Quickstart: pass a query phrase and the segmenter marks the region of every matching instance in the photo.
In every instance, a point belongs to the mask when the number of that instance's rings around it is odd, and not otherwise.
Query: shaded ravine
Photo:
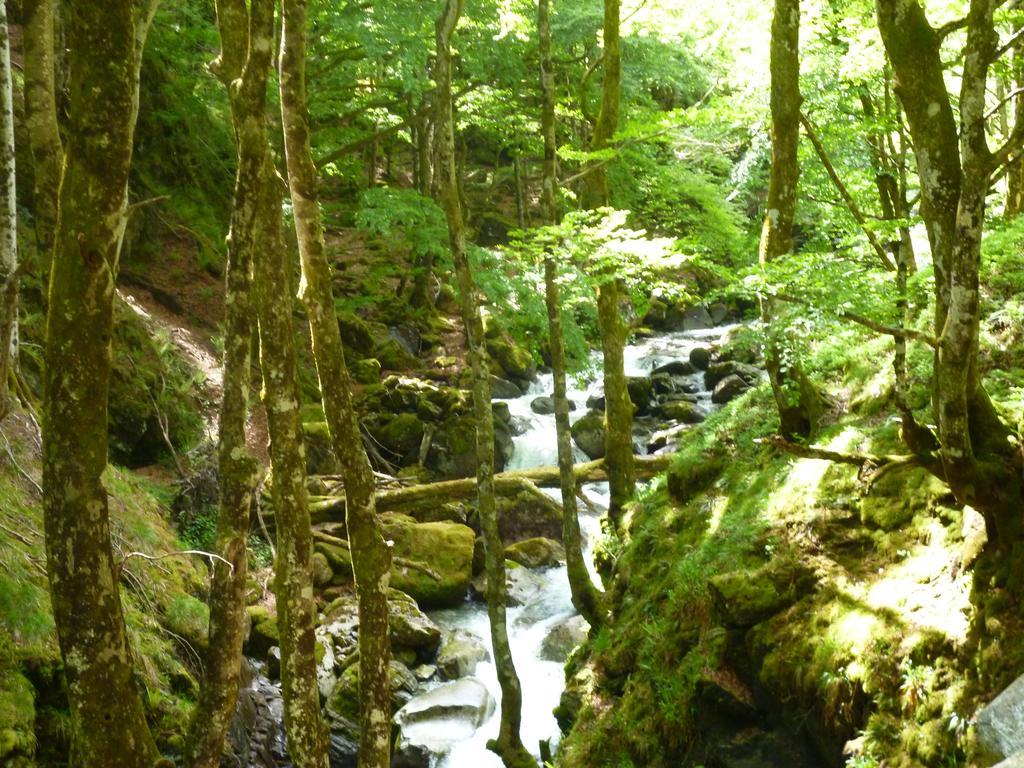
[[[510,642],[524,697],[522,735],[525,746],[539,758],[541,741],[548,741],[553,748],[561,737],[553,712],[564,688],[563,662],[545,659],[542,650],[545,638],[555,628],[577,614],[572,602],[565,566],[534,572],[536,588],[527,604],[508,608],[508,623]],[[514,439],[515,450],[508,469],[557,465],[555,416],[534,413],[530,404],[538,397],[550,395],[553,387],[551,374],[541,374],[524,396],[504,401],[524,432]],[[656,367],[675,361],[687,361],[693,348],[717,342],[731,327],[659,335],[627,345],[625,359],[627,377],[648,377]],[[502,768],[500,759],[486,749],[486,742],[497,735],[500,719],[497,710],[471,738],[454,744],[450,752],[437,763],[438,768]],[[486,605],[469,602],[458,608],[432,612],[430,616],[442,629],[468,631],[490,647]],[[587,498],[595,505],[593,511],[581,504],[580,519],[585,545],[585,556],[595,579],[593,547],[600,534],[600,517],[606,511],[608,496],[607,483],[591,483],[582,487]],[[571,381],[568,397],[576,406],[570,415],[573,422],[587,414],[586,402],[602,394],[599,354],[592,359],[595,372],[589,384],[578,385]],[[711,410],[711,392],[706,388],[700,371],[679,378],[704,409]],[[660,420],[651,417],[637,417],[633,439],[638,453],[646,453],[649,439]],[[474,675],[485,683],[495,700],[500,702],[500,694],[493,662],[480,663]],[[559,489],[545,489],[555,499],[560,501]],[[578,462],[588,459],[576,448]]]

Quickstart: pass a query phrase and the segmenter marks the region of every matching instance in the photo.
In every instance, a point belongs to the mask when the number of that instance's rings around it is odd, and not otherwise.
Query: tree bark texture
[[[520,733],[522,698],[521,685],[513,661],[507,633],[504,551],[498,528],[494,486],[494,433],[488,365],[483,325],[476,289],[466,248],[463,216],[456,166],[453,110],[451,41],[463,9],[463,0],[446,0],[436,24],[436,52],[434,78],[436,85],[435,139],[438,159],[435,168],[440,201],[446,213],[450,246],[455,267],[473,382],[473,401],[476,424],[478,512],[483,536],[488,587],[487,600],[493,654],[502,695],[499,737],[488,743],[488,748],[498,754],[508,768],[534,767],[536,763],[522,744]]]
[[[63,148],[59,131],[56,100],[55,30],[54,25],[56,0],[23,0],[24,30],[24,63],[26,124],[33,164],[34,188],[34,214],[36,242],[43,271],[49,270],[57,218],[58,189],[63,161]]]
[[[943,76],[940,35],[930,24],[921,5],[910,0],[877,0],[876,6],[883,42],[894,71],[896,90],[905,108],[921,181],[921,214],[927,227],[935,273],[936,312],[933,325],[938,341],[934,368],[933,399],[944,478],[961,502],[975,506],[985,515],[991,548],[1004,552],[1024,535],[1024,521],[1020,517],[1021,479],[1002,424],[980,382],[978,366],[980,259],[986,197],[992,176],[1003,162],[1018,154],[1024,141],[1024,126],[1016,126],[1004,145],[992,152],[987,143],[985,96],[990,67],[997,55],[999,40],[993,23],[995,0],[972,0],[967,18],[967,34],[957,120]]]
[[[763,266],[793,251],[793,231],[799,170],[797,150],[799,141],[801,97],[799,83],[799,41],[800,13],[799,0],[775,0],[770,49],[772,159],[766,213],[761,236],[760,259]],[[806,437],[814,430],[817,394],[795,360],[790,360],[778,340],[770,338],[766,350],[766,365],[780,418],[780,431],[787,438]],[[763,299],[761,305],[762,322],[774,325],[773,334],[784,333],[785,329],[775,312],[771,300]]]
[[[66,675],[73,744],[72,765],[111,768],[151,768],[158,756],[148,727],[125,628],[119,587],[120,567],[113,559],[107,494],[101,479],[107,464],[108,395],[111,360],[112,315],[119,247],[125,224],[127,189],[138,97],[141,44],[150,14],[129,0],[111,0],[105,3],[77,3],[67,7],[71,69],[68,150],[61,186],[60,215],[49,290],[44,385],[43,470],[45,534],[52,606]]]
[[[190,728],[188,761],[193,768],[214,768],[220,764],[226,734],[235,711],[245,627],[245,592],[247,576],[247,544],[253,491],[258,479],[258,466],[246,443],[254,306],[251,299],[253,257],[259,243],[260,199],[269,149],[265,120],[267,83],[271,65],[275,3],[271,0],[254,0],[249,9],[243,0],[217,0],[217,17],[222,49],[214,69],[229,92],[238,164],[228,242],[226,269],[223,391],[219,420],[218,456],[220,483],[220,504],[217,526],[216,551],[226,562],[215,561],[210,593],[209,651],[206,658],[202,690]]]
[[[4,2],[0,8],[0,222],[0,332],[0,421],[11,407],[9,383],[17,369],[18,349],[18,258],[15,150],[14,141],[14,112],[9,31],[6,7]]]
[[[313,342],[313,350],[330,437],[346,482],[346,518],[359,604],[360,747],[359,762],[361,768],[386,768],[390,763],[391,710],[388,674],[390,655],[387,597],[391,559],[390,549],[383,538],[375,509],[375,479],[363,445],[333,299],[330,268],[326,255],[318,197],[318,181],[310,150],[305,78],[307,6],[306,0],[285,0],[280,72],[282,110],[289,183],[302,268],[300,295],[307,311]],[[306,682],[315,698],[316,678]],[[324,765],[326,757],[317,756],[317,765]]]

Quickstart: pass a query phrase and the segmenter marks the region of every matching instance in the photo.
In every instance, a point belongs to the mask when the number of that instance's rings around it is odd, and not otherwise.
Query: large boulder
[[[456,523],[446,522],[419,523],[414,519],[405,515],[387,513],[380,516],[384,537],[393,542],[394,561],[391,576],[391,585],[410,595],[420,604],[426,607],[456,606],[466,597],[472,577],[473,552],[475,535],[470,527]]]
[[[490,655],[485,645],[476,635],[464,630],[456,630],[444,638],[439,649],[435,663],[442,676],[447,679],[452,680],[463,678],[473,674],[479,662],[488,660]]]
[[[590,624],[581,616],[577,615],[560,622],[551,628],[541,644],[540,655],[542,659],[561,663],[565,662],[572,651],[586,639]]]
[[[687,399],[678,399],[660,403],[657,409],[657,414],[661,417],[670,421],[689,425],[701,423],[707,416],[706,412],[695,403]]]
[[[490,380],[492,397],[498,399],[515,399],[522,396],[523,392],[517,384],[499,376],[491,375]]]
[[[1024,751],[1024,676],[1021,676],[978,713],[976,724],[976,731],[979,744],[989,757],[995,759],[1003,759]]]
[[[565,562],[565,550],[559,542],[544,537],[537,537],[510,544],[505,551],[506,559],[528,568],[542,568],[559,566]]]
[[[649,377],[627,377],[627,387],[630,399],[636,409],[637,415],[645,415],[649,413],[653,395],[653,383]]]
[[[882,474],[860,501],[860,514],[862,523],[870,527],[891,531],[906,525],[917,515],[929,513],[944,500],[954,503],[947,486],[923,469],[916,468],[906,472]]]
[[[710,364],[704,374],[704,380],[707,388],[712,389],[721,381],[731,375],[736,375],[749,386],[754,386],[760,381],[762,374],[760,369],[753,365],[733,360],[727,360]]]
[[[344,733],[350,729],[351,725],[359,721],[359,664],[353,663],[341,674],[328,697],[326,707],[328,719],[334,723],[340,721],[343,727],[335,729]],[[392,714],[398,711],[411,700],[418,686],[418,682],[412,672],[398,661],[391,660],[389,666],[389,678]]]
[[[369,431],[374,440],[388,452],[400,465],[405,466],[414,462],[418,456],[424,435],[424,424],[416,413],[403,412],[395,415],[388,420],[375,424],[371,423]]]
[[[748,390],[751,385],[739,375],[731,374],[720,381],[716,384],[712,394],[712,402],[716,404],[724,404],[730,402],[737,397]]]
[[[539,537],[560,540],[562,536],[562,513],[560,505],[547,495],[523,491],[513,496],[504,496],[497,499],[497,513],[499,530],[503,543],[507,545],[524,540]]]
[[[572,436],[577,447],[592,460],[603,458],[605,454],[605,427],[603,414],[595,412],[589,412],[574,423],[571,428]]]
[[[441,686],[413,698],[394,715],[394,722],[401,731],[396,752],[401,755],[411,751],[439,755],[448,751],[454,743],[470,738],[487,720],[494,711],[495,703],[485,685],[475,678],[468,677]]]
[[[432,435],[424,465],[440,480],[465,478],[475,476],[477,467],[476,434],[475,418],[469,412],[448,417],[438,425]],[[512,433],[513,429],[511,415],[507,422],[500,419],[501,412],[495,412],[495,472],[501,472],[512,457],[513,449]]]
[[[437,650],[441,639],[441,631],[420,609],[410,596],[391,588],[388,592],[389,629],[392,646],[396,653],[401,650],[412,651],[419,657],[428,658]],[[324,610],[324,617],[317,630],[317,635],[329,639],[337,658],[341,660],[351,656],[357,648],[358,634],[358,601],[354,594],[347,592],[331,602]]]
[[[689,361],[677,360],[662,364],[653,369],[652,374],[666,374],[674,377],[691,375],[696,372],[696,367]]]
[[[710,348],[703,346],[699,346],[692,349],[689,356],[689,363],[695,370],[706,371],[711,362],[712,353]]]
[[[555,406],[553,398],[548,396],[541,396],[532,400],[530,406],[533,412],[540,415],[549,415],[555,413]]]
[[[488,354],[491,360],[493,374],[514,380],[523,381],[532,380],[536,375],[536,367],[532,357],[529,352],[504,337],[489,338],[486,343]]]

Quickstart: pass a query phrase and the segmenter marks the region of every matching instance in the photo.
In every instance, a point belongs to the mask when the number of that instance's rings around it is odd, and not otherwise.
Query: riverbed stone
[[[562,663],[566,660],[572,651],[586,639],[589,628],[588,622],[582,616],[576,615],[556,624],[548,633],[541,644],[540,655],[542,659]]]
[[[513,380],[533,380],[536,375],[536,368],[532,357],[528,351],[516,345],[509,338],[489,338],[486,343],[488,355],[491,361],[492,373]]]
[[[745,380],[738,375],[733,374],[726,377],[717,383],[712,394],[712,402],[716,404],[724,404],[729,402],[748,390],[750,386]]]
[[[565,562],[565,551],[561,543],[544,537],[536,537],[513,543],[505,549],[505,558],[528,568],[543,568],[559,566]]]
[[[689,425],[701,423],[707,416],[706,412],[695,403],[687,399],[676,399],[659,404],[657,411],[659,416],[670,421]]]
[[[588,397],[585,403],[587,409],[591,411],[602,412],[605,410],[605,404],[606,400],[604,394],[595,394]]]
[[[694,374],[697,370],[689,360],[675,360],[660,365],[653,369],[652,374],[665,374],[674,377],[680,377]]]
[[[531,410],[538,415],[549,415],[554,413],[555,409],[554,401],[552,397],[545,396],[541,396],[532,400],[530,404]]]
[[[699,346],[692,349],[689,356],[689,362],[695,370],[704,371],[709,367],[712,357],[712,352],[710,348],[705,346]]]
[[[760,381],[762,374],[760,369],[753,365],[735,360],[728,360],[711,363],[703,375],[706,387],[712,389],[721,381],[731,375],[736,375],[749,386],[754,386]]]
[[[495,702],[484,684],[475,678],[466,677],[414,697],[395,714],[394,721],[400,731],[397,751],[400,755],[416,749],[435,754],[444,753],[454,743],[471,737],[488,718],[494,710]]]
[[[627,377],[627,387],[630,399],[635,407],[637,415],[645,415],[649,413],[653,396],[653,384],[649,377],[644,376],[642,377]]]
[[[489,659],[490,655],[484,643],[476,635],[464,630],[457,629],[444,637],[438,652],[436,660],[436,668],[445,679],[452,680],[468,677],[474,673],[478,663]]]
[[[499,376],[491,375],[490,378],[492,397],[498,399],[515,399],[521,397],[523,393],[519,386],[513,382]]]
[[[571,430],[573,439],[576,445],[592,460],[603,458],[605,454],[605,428],[603,415],[596,412],[590,412],[582,417],[573,424]]]
[[[976,731],[980,746],[991,758],[1002,759],[1024,752],[1024,675],[1013,683],[982,709],[977,718]]]
[[[314,551],[311,560],[312,579],[315,587],[320,588],[330,585],[334,577],[334,573],[326,557],[323,553]]]
[[[456,523],[444,522],[419,523],[409,516],[393,513],[386,513],[380,516],[383,533],[386,539],[392,541],[395,560],[392,566],[391,583],[396,589],[408,593],[420,604],[426,607],[445,607],[459,604],[465,597],[471,580],[475,534],[470,527]]]
[[[501,539],[506,546],[522,540],[538,537],[543,537],[560,541],[562,536],[562,511],[560,505],[546,494],[523,491],[513,496],[504,496],[496,499],[496,511]],[[482,558],[482,542],[479,549]]]

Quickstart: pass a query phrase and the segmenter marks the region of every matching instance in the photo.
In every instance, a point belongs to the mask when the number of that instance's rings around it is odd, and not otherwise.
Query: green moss
[[[464,525],[446,522],[419,523],[407,516],[389,513],[380,516],[385,537],[394,542],[393,555],[407,562],[395,562],[392,569],[391,586],[410,595],[423,606],[447,606],[459,604],[466,597],[472,577],[472,566],[475,535],[472,529]]]
[[[205,649],[208,641],[209,609],[206,604],[189,595],[181,595],[174,598],[166,608],[165,623],[169,630],[182,637],[198,649]]]
[[[923,469],[913,469],[905,472],[891,472],[882,476],[862,499],[860,505],[861,520],[865,525],[887,531],[892,531],[905,525],[918,515],[927,514],[934,510],[944,498],[953,501],[948,487]]]
[[[487,339],[487,351],[491,361],[492,374],[516,380],[532,379],[536,372],[536,367],[532,357],[529,352],[518,346],[508,338],[499,336]]]
[[[17,758],[31,758],[35,752],[36,742],[34,733],[35,713],[35,692],[31,684],[23,675],[16,671],[10,670],[0,673],[0,760],[5,765],[18,765]]]

